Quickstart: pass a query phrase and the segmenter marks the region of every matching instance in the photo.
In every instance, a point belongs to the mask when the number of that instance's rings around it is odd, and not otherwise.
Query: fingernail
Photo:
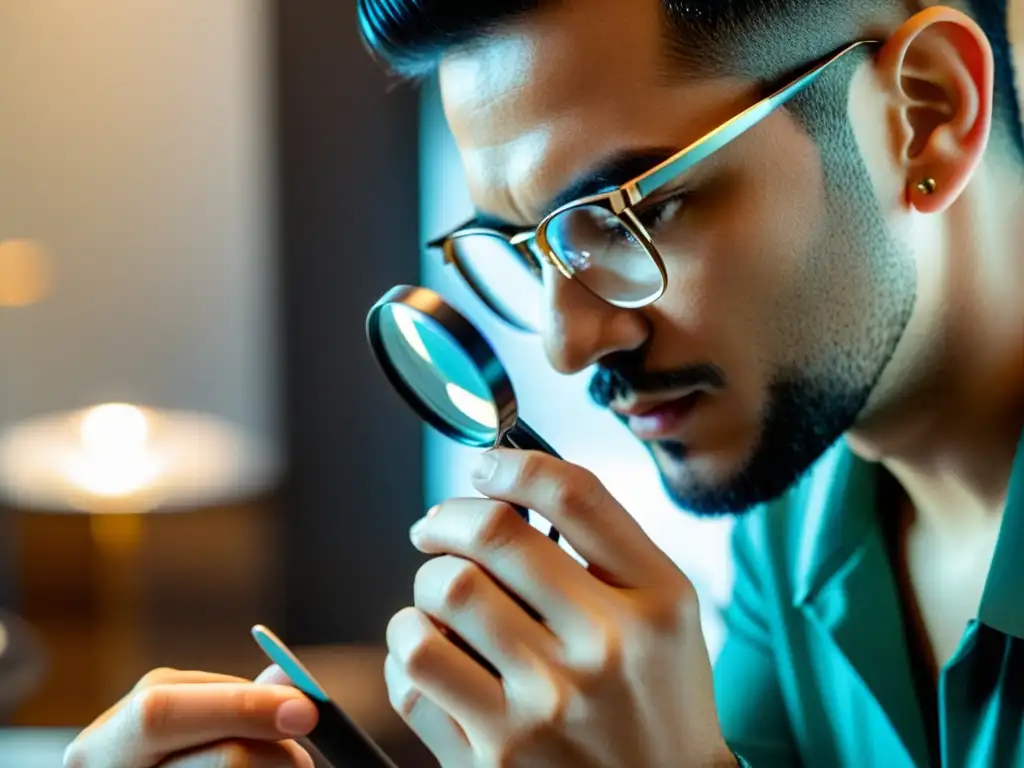
[[[441,505],[436,505],[427,512],[425,516],[414,523],[410,530],[410,535],[414,537],[420,533],[430,518],[436,515]]]
[[[497,470],[498,464],[496,457],[489,452],[480,455],[472,472],[472,478],[479,482],[486,482],[490,480]]]
[[[318,715],[316,708],[311,702],[305,699],[292,699],[282,704],[278,709],[276,715],[276,726],[281,733],[291,736],[303,736],[307,734],[316,726]]]
[[[257,684],[270,685],[291,685],[291,682],[286,673],[276,664],[271,664],[253,681]]]

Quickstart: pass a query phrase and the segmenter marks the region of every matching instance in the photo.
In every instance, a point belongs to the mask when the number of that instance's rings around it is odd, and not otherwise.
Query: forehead
[[[548,211],[542,209],[557,192],[605,158],[626,150],[683,145],[732,115],[740,102],[737,84],[688,80],[673,72],[664,50],[661,0],[589,0],[585,2],[558,3],[512,23],[474,47],[446,56],[440,67],[440,84],[445,113],[461,154],[471,194],[477,207],[517,223],[531,224]]]

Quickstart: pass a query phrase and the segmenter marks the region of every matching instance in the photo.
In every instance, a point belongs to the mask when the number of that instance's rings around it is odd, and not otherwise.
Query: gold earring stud
[[[932,177],[927,177],[915,185],[915,188],[924,195],[931,195],[937,190],[937,182]]]

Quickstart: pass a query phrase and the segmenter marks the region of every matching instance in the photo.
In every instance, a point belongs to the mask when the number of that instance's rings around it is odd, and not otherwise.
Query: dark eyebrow
[[[551,199],[544,208],[545,212],[553,211],[562,206],[584,197],[605,192],[618,187],[647,172],[679,152],[679,148],[665,148],[655,147],[621,151],[607,158],[569,184]]]
[[[552,198],[542,209],[545,214],[578,199],[614,189],[654,168],[677,153],[680,149],[654,147],[623,151],[607,158],[571,182]],[[508,234],[513,234],[530,228],[513,224],[491,213],[479,211],[466,226],[489,228]]]

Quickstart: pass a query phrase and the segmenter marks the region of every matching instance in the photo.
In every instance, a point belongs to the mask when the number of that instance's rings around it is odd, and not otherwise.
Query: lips
[[[641,440],[656,440],[671,436],[679,429],[692,411],[702,400],[706,393],[701,389],[695,389],[672,399],[656,401],[638,401],[625,406],[612,407],[615,411],[626,418],[629,427]]]

